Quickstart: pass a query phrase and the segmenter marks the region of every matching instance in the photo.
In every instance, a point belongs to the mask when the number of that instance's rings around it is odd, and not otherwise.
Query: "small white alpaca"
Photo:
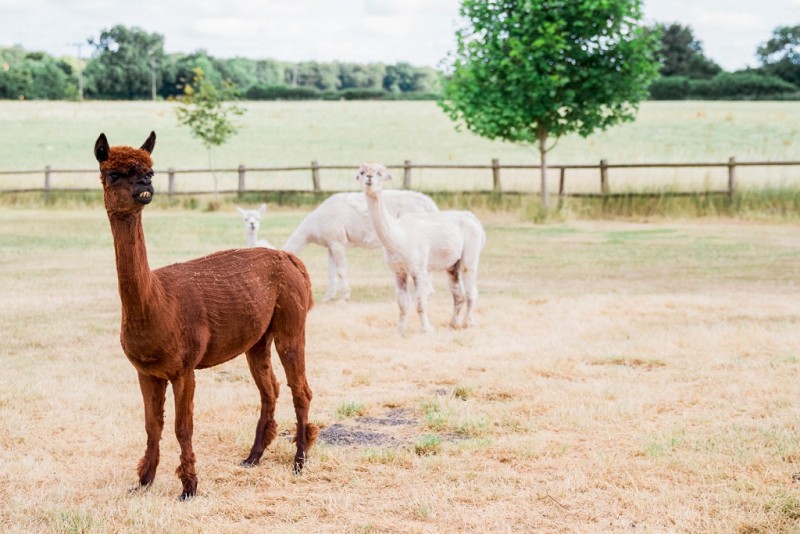
[[[285,243],[282,249],[297,254],[310,242],[328,248],[328,283],[323,300],[341,299],[346,300],[350,297],[351,291],[349,284],[345,249],[351,245],[366,248],[380,248],[381,244],[371,224],[366,199],[363,193],[358,192],[336,193],[327,199],[301,222]],[[395,216],[411,212],[437,212],[438,208],[432,199],[421,193],[410,191],[400,191],[393,190],[383,192],[387,210]]]
[[[239,207],[236,208],[244,220],[244,225],[245,229],[247,246],[251,248],[253,247],[276,248],[268,241],[263,239],[261,240],[258,239],[258,232],[260,225],[261,216],[266,212],[266,204],[262,204],[257,210],[245,210]]]
[[[428,213],[409,213],[396,217],[387,210],[384,199],[386,192],[382,191],[383,183],[392,179],[384,166],[376,162],[364,162],[355,178],[360,181],[367,200],[370,216],[377,236],[383,245],[386,262],[394,273],[397,298],[400,314],[398,325],[400,333],[404,336],[407,326],[407,312],[409,305],[408,278],[412,279],[416,290],[417,308],[424,333],[434,330],[427,317],[427,301],[429,293],[430,271],[447,271],[449,278],[449,284],[454,304],[453,313],[450,323],[451,328],[468,327],[473,325],[472,313],[478,296],[477,277],[480,254],[486,242],[486,236],[480,221],[469,211],[447,211]],[[466,309],[463,320],[459,321],[459,315],[466,302]]]

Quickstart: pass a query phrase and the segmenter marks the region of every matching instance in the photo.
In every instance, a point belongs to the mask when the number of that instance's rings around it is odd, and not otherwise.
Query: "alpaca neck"
[[[248,229],[246,232],[247,246],[252,248],[256,246],[257,240],[257,231]]]
[[[296,254],[303,250],[303,248],[308,244],[308,236],[306,226],[306,221],[303,221],[298,227],[290,236],[284,245],[283,250]]]
[[[115,250],[119,289],[124,317],[132,318],[145,316],[147,305],[157,287],[157,281],[149,267],[140,212],[133,215],[121,215],[109,214]]]
[[[383,195],[379,192],[372,192],[365,195],[367,200],[368,208],[377,236],[387,251],[394,251],[404,239],[404,234],[397,224],[397,220],[388,211],[383,200]]]

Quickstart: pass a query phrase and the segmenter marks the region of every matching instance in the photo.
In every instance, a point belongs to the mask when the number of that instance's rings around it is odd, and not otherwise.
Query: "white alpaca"
[[[266,240],[258,240],[258,232],[260,225],[261,216],[266,212],[266,204],[262,204],[257,210],[247,210],[237,207],[237,209],[244,221],[247,244],[248,247],[261,247],[274,249],[274,246]]]
[[[339,298],[345,300],[350,297],[351,291],[349,284],[345,250],[350,245],[366,248],[381,248],[381,243],[376,236],[371,222],[364,193],[353,192],[334,194],[327,199],[301,222],[285,243],[282,249],[297,254],[310,242],[328,248],[328,283],[323,301]],[[411,212],[434,212],[439,210],[433,200],[421,193],[409,191],[384,191],[386,209],[395,216]]]
[[[365,162],[360,168],[357,177],[361,184],[367,200],[370,217],[377,235],[383,246],[386,262],[395,275],[395,283],[400,315],[398,325],[401,334],[405,334],[407,326],[407,312],[409,305],[408,278],[412,278],[416,290],[417,310],[425,333],[433,330],[427,316],[427,303],[431,270],[448,272],[454,306],[450,324],[451,328],[473,326],[472,314],[477,298],[477,276],[480,253],[486,242],[486,236],[482,225],[472,213],[467,211],[446,211],[430,213],[408,213],[395,218],[387,209],[385,203],[386,192],[382,192],[383,182],[392,179],[383,165],[375,162]],[[466,302],[466,310],[463,320],[459,321],[459,315]]]

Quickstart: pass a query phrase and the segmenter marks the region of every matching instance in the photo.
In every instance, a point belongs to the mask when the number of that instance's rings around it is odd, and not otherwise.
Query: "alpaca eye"
[[[109,173],[108,177],[112,183],[119,179],[120,175],[119,173],[113,172],[111,173]]]

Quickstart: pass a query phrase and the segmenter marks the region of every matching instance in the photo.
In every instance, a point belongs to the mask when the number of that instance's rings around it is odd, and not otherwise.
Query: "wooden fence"
[[[558,170],[559,179],[558,196],[590,197],[612,195],[610,183],[610,171],[614,169],[666,169],[689,168],[727,168],[727,188],[723,190],[701,191],[708,194],[733,195],[737,189],[736,169],[740,167],[800,167],[800,161],[760,161],[740,162],[731,156],[727,162],[665,163],[610,163],[604,158],[597,164],[555,164],[547,166],[549,170]],[[74,170],[54,169],[48,165],[41,170],[0,171],[0,193],[42,192],[47,196],[50,192],[73,191],[85,192],[99,189],[73,188],[52,188],[52,176],[56,174],[80,174],[97,175],[98,170]],[[392,169],[402,169],[402,184],[404,189],[411,189],[413,185],[413,170],[420,169],[461,170],[491,170],[491,189],[487,188],[482,191],[499,194],[517,192],[504,189],[502,185],[502,170],[539,170],[540,165],[503,164],[497,159],[492,159],[490,164],[416,164],[406,159],[402,164],[386,166]],[[358,165],[322,165],[312,160],[309,166],[267,167],[248,167],[241,165],[235,169],[215,169],[217,173],[238,173],[238,189],[219,190],[219,193],[232,193],[265,192],[272,190],[247,188],[247,173],[308,172],[310,179],[310,189],[300,188],[288,191],[305,191],[322,192],[321,171],[330,170],[355,170]],[[597,170],[598,186],[597,192],[591,193],[565,192],[565,184],[568,170],[588,170]],[[168,196],[205,194],[213,191],[175,191],[176,176],[182,174],[211,174],[210,169],[178,169],[170,168],[166,170],[156,170],[156,176],[167,176],[167,192]],[[38,175],[43,178],[42,187],[4,189],[1,178],[11,175]],[[668,194],[689,195],[697,193],[675,191]]]

